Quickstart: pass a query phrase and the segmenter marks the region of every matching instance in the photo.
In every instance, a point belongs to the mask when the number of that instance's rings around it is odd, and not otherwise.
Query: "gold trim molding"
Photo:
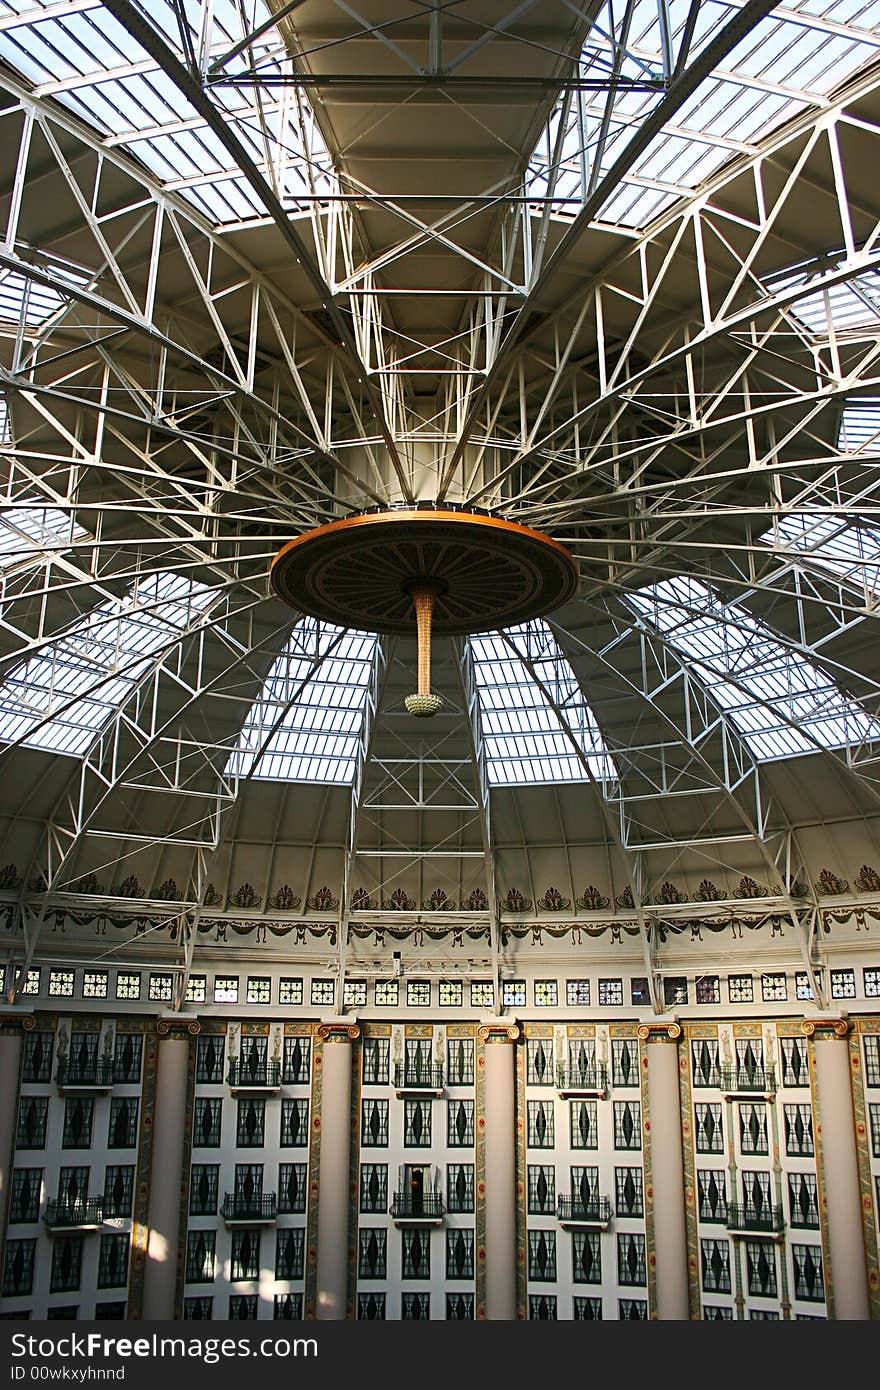
[[[637,1037],[645,1043],[660,1042],[677,1042],[682,1036],[683,1030],[679,1023],[674,1021],[667,1023],[643,1023],[637,1026]]]
[[[801,1022],[802,1033],[808,1038],[817,1036],[820,1041],[828,1038],[830,1034],[839,1039],[845,1039],[853,1026],[849,1019],[806,1019]]]
[[[201,1031],[201,1024],[197,1019],[184,1023],[166,1019],[161,1019],[156,1022],[156,1032],[160,1039],[185,1040],[189,1037],[197,1036]]]
[[[509,1042],[517,1042],[522,1035],[522,1030],[518,1024],[514,1023],[504,1024],[485,1023],[479,1025],[477,1029],[477,1036],[482,1043]]]
[[[326,1022],[318,1024],[317,1035],[324,1043],[342,1043],[353,1042],[360,1037],[361,1029],[357,1023],[333,1023]]]

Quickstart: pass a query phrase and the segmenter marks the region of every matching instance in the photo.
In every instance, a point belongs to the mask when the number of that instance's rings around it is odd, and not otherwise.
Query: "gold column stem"
[[[416,616],[418,660],[418,694],[424,696],[431,695],[431,627],[434,603],[437,593],[436,586],[428,584],[414,585],[411,591]]]

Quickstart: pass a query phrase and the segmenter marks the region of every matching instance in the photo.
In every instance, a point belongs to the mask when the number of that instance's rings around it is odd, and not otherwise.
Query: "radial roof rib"
[[[227,151],[235,164],[267,210],[290,250],[310,281],[343,351],[350,359],[358,381],[370,403],[405,499],[413,500],[409,482],[403,471],[395,439],[386,416],[385,405],[363,362],[348,323],[338,308],[329,285],[313,259],[311,251],[293,224],[280,199],[249,154],[224,114],[206,94],[201,81],[183,63],[142,9],[128,0],[104,0],[104,5],[135,38],[179,90],[188,103]],[[198,36],[190,35],[191,41],[196,42]],[[189,32],[184,22],[182,32]]]

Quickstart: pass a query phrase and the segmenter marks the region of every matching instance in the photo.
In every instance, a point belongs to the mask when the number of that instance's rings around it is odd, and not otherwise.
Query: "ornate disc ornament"
[[[430,692],[430,631],[458,635],[509,627],[552,611],[577,593],[578,571],[574,558],[563,545],[539,531],[485,513],[423,506],[366,512],[319,527],[289,541],[275,557],[270,575],[275,593],[295,610],[341,626],[385,634],[419,632],[419,691],[406,701],[409,712],[422,717],[436,713],[443,703]]]

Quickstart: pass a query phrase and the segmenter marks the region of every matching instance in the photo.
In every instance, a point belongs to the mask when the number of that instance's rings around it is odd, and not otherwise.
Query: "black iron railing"
[[[607,1224],[613,1215],[610,1199],[604,1196],[587,1202],[574,1195],[567,1196],[563,1195],[558,1198],[557,1211],[557,1218],[562,1221]]]
[[[393,1218],[418,1218],[435,1219],[443,1216],[445,1208],[442,1196],[433,1193],[415,1194],[408,1192],[398,1192],[392,1195],[391,1214]]]
[[[226,1193],[222,1204],[221,1213],[224,1220],[249,1221],[257,1222],[275,1220],[277,1213],[277,1198],[275,1193],[265,1193],[249,1197],[243,1194]]]
[[[784,1215],[781,1209],[768,1204],[759,1206],[752,1204],[730,1204],[728,1208],[727,1226],[729,1230],[745,1231],[771,1234],[781,1232],[784,1226]]]
[[[257,1062],[233,1060],[229,1063],[228,1080],[229,1087],[240,1088],[252,1087],[259,1088],[270,1088],[279,1087],[281,1083],[281,1062],[271,1061]]]
[[[420,1067],[397,1063],[395,1067],[395,1086],[399,1089],[412,1089],[441,1090],[443,1086],[443,1068],[439,1066],[424,1066]]]
[[[557,1081],[558,1089],[569,1090],[607,1090],[607,1067],[600,1063],[589,1067],[582,1067],[562,1064],[557,1067]]]
[[[721,1073],[721,1089],[726,1092],[747,1093],[764,1093],[776,1091],[775,1073],[772,1068],[747,1068],[739,1067],[723,1069]]]
[[[100,1058],[81,1060],[62,1058],[57,1062],[56,1083],[59,1087],[111,1087],[113,1079],[113,1060],[108,1058]]]
[[[52,1227],[74,1227],[94,1225],[98,1226],[102,1224],[104,1215],[104,1197],[79,1198],[77,1199],[56,1199],[48,1201],[44,1215],[46,1225]]]

